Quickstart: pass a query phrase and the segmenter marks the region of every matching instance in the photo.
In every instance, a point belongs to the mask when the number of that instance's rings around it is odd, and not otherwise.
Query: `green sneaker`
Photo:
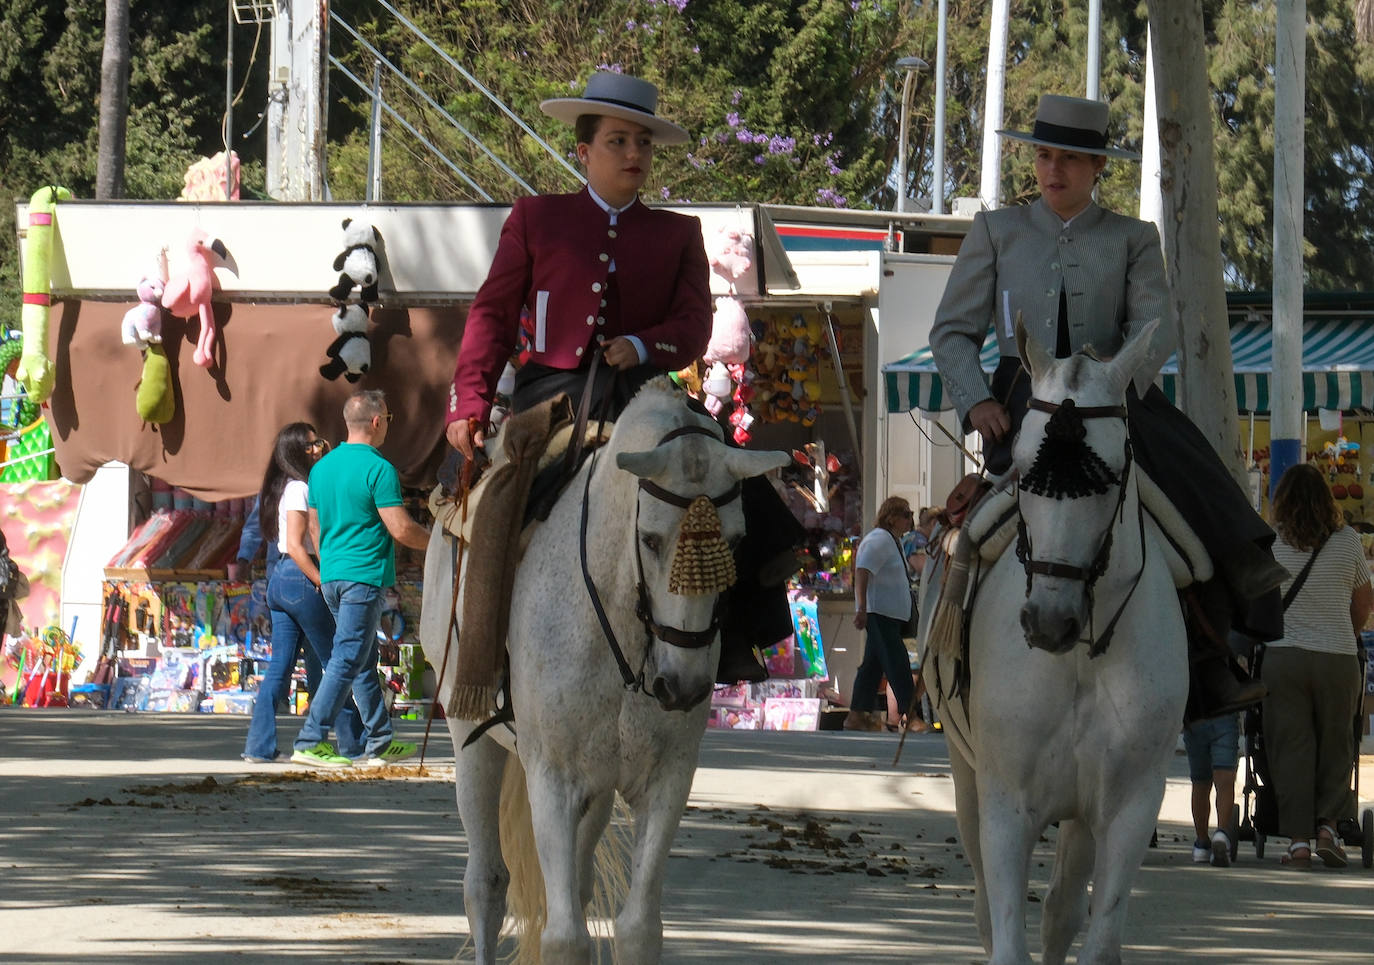
[[[387,746],[377,753],[369,754],[355,762],[366,766],[382,766],[396,763],[414,756],[418,751],[417,744],[393,740]]]
[[[351,766],[353,762],[348,758],[339,755],[332,744],[326,741],[321,741],[311,748],[304,750],[296,749],[291,758],[292,762],[313,766],[335,768]]]

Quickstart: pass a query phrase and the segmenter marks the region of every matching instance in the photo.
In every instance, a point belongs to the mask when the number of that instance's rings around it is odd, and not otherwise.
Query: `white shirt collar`
[[[599,207],[609,215],[614,223],[618,214],[624,212],[638,200],[637,196],[625,205],[617,208],[611,205],[603,199],[588,185],[587,190],[590,197]]]

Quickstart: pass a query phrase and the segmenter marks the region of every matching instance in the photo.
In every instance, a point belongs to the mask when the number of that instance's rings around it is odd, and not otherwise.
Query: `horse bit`
[[[1118,485],[1117,503],[1110,518],[1123,514],[1129,473],[1133,462],[1133,453],[1128,432],[1124,444],[1124,465],[1119,475],[1113,473],[1083,441],[1083,420],[1101,418],[1128,419],[1125,405],[1079,407],[1071,398],[1057,404],[1033,397],[1028,403],[1028,408],[1047,413],[1051,418],[1041,450],[1034,465],[1018,485],[1018,525],[1016,553],[1026,573],[1026,593],[1029,597],[1033,575],[1040,575],[1084,582],[1088,604],[1090,656],[1095,657],[1106,651],[1115,628],[1138,585],[1145,568],[1144,507],[1137,504],[1141,541],[1141,565],[1127,593],[1100,637],[1095,638],[1091,622],[1095,606],[1094,587],[1110,561],[1114,523],[1109,520],[1092,563],[1084,566],[1035,559],[1029,533],[1019,507],[1021,489],[1056,499],[1075,498],[1104,493],[1108,484]],[[1067,450],[1077,456],[1077,479],[1054,479],[1052,467],[1043,466],[1052,456],[1047,452],[1057,442],[1063,456]]]
[[[688,649],[698,649],[710,646],[719,630],[723,594],[717,595],[709,625],[702,630],[690,631],[660,624],[653,618],[651,602],[646,587],[638,534],[639,500],[636,499],[635,534],[635,550],[637,574],[637,601],[635,613],[645,630],[645,649],[638,676],[630,667],[607,616],[594,582],[588,568],[586,543],[588,524],[589,491],[597,454],[593,454],[584,483],[584,490],[580,516],[579,539],[580,564],[584,581],[598,621],[627,688],[633,692],[644,690],[644,668],[654,636],[672,645]],[[694,499],[669,491],[647,479],[639,478],[638,489],[659,500],[684,509],[690,506]],[[703,425],[686,425],[668,432],[656,443],[655,448],[686,435],[705,435],[718,441],[717,435]],[[723,493],[709,499],[717,509],[739,497],[742,486],[738,481]]]

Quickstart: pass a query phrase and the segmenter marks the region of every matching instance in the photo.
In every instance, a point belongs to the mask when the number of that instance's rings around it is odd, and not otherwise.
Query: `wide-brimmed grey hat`
[[[589,114],[609,116],[632,121],[650,130],[656,142],[666,144],[686,143],[690,138],[686,130],[656,115],[658,89],[651,83],[632,76],[611,72],[600,71],[592,74],[587,83],[584,95],[579,98],[559,98],[542,101],[540,107],[545,114],[572,125],[580,115]]]
[[[1140,154],[1107,145],[1108,105],[1103,102],[1059,95],[1045,94],[1039,101],[1033,130],[1029,132],[998,130],[998,134],[1009,138],[1057,148],[1132,160],[1140,160]]]

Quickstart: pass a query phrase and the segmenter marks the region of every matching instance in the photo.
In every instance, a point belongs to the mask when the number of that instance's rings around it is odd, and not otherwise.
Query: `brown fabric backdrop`
[[[289,421],[308,420],[333,444],[345,436],[341,406],[355,388],[384,389],[395,416],[383,452],[399,469],[403,485],[423,488],[432,485],[444,451],[443,423],[466,307],[375,310],[371,314],[372,366],[359,383],[325,380],[318,370],[334,337],[331,305],[214,303],[218,332],[214,364],[206,370],[191,362],[199,323],[164,315],[164,346],[171,364],[177,415],[161,427],[142,423],[135,409],[135,391],[142,372],[141,352],[120,342],[120,322],[131,303],[64,301],[53,306],[49,342],[58,373],[49,413],[59,465],[65,478],[84,484],[103,464],[116,460],[210,501],[257,494],[277,430]]]

